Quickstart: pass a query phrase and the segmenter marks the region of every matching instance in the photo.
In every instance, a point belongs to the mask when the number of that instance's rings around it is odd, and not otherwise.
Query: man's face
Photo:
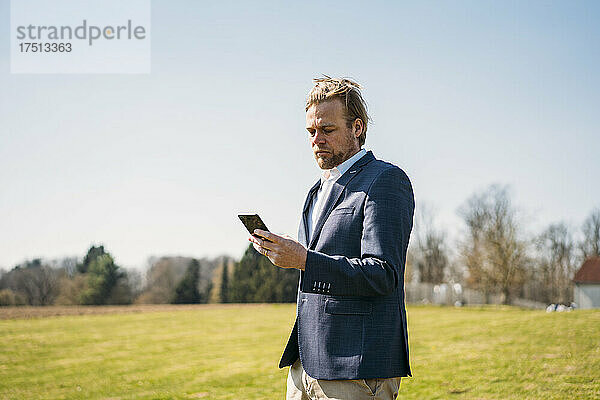
[[[357,125],[355,124],[348,128],[345,118],[345,111],[343,103],[340,99],[333,99],[312,105],[307,111],[306,116],[306,128],[309,133],[309,138],[316,161],[321,169],[330,169],[337,166],[357,152],[360,148],[357,137],[361,134],[356,132]]]

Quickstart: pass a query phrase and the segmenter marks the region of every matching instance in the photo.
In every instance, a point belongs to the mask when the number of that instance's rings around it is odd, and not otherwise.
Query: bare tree
[[[416,266],[415,266],[417,258],[415,254],[415,250],[409,245],[408,249],[407,254],[405,269],[405,283],[413,283],[417,282],[418,275],[415,271]]]
[[[541,283],[542,287],[542,292],[539,296],[539,300],[549,303],[567,303],[573,300],[573,288],[572,279],[577,267],[577,258],[575,252],[576,248],[572,235],[565,223],[551,224],[537,239],[536,244],[539,253],[538,258],[539,262],[535,269],[535,280]]]
[[[51,264],[55,269],[64,271],[65,275],[71,278],[75,275],[77,266],[79,262],[78,258],[74,256],[69,257],[65,257],[56,260],[52,260]]]
[[[434,220],[434,213],[430,206],[422,204],[417,211],[414,234],[416,240],[414,252],[411,253],[412,258],[411,263],[419,272],[420,281],[435,284],[445,281],[445,275],[449,262],[445,232],[436,228]]]
[[[600,257],[600,208],[595,208],[584,222],[582,227],[583,239],[579,246],[583,256],[584,260],[590,257]]]
[[[176,268],[169,258],[164,257],[162,258],[149,260],[150,266],[146,273],[146,285],[145,289],[137,299],[137,303],[142,303],[161,304],[168,303],[170,299],[182,272],[177,264]]]
[[[514,296],[520,292],[525,281],[525,274],[530,260],[527,254],[528,246],[527,241],[521,238],[521,233],[517,222],[516,211],[511,204],[507,188],[495,184],[482,193],[473,195],[459,210],[467,226],[467,234],[461,246],[461,256],[468,270],[468,284],[473,287],[482,290],[488,300],[490,294],[501,293],[505,304],[510,304]]]
[[[55,304],[60,305],[75,305],[80,304],[81,294],[88,289],[88,283],[85,274],[76,274],[71,278],[66,274],[61,277],[59,283],[60,289]]]
[[[460,249],[461,257],[467,269],[467,284],[475,289],[482,291],[488,303],[489,297],[495,290],[493,275],[489,264],[486,259],[486,255],[485,230],[491,218],[487,209],[486,200],[483,196],[473,196],[458,211],[464,219],[467,229],[465,240],[460,245]]]
[[[59,292],[59,282],[60,272],[42,263],[41,259],[34,259],[17,266],[3,276],[4,283],[0,284],[0,287],[5,287],[10,289],[14,292],[20,294],[28,305],[49,305],[53,303]]]

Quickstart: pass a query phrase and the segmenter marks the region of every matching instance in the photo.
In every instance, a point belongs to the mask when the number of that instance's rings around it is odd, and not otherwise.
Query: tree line
[[[467,199],[457,211],[464,223],[462,232],[455,238],[449,238],[448,234],[437,226],[432,209],[418,202],[406,265],[406,282],[441,283],[458,283],[483,293],[486,299],[499,295],[504,303],[509,304],[517,297],[547,303],[570,303],[573,299],[573,275],[586,258],[600,256],[600,208],[592,210],[578,231],[561,221],[549,225],[538,234],[529,233],[523,216],[513,204],[508,187],[493,185]],[[285,302],[295,302],[297,293],[298,271],[278,268],[249,245],[239,261],[226,255],[214,258],[168,257],[150,257],[145,273],[119,266],[102,245],[92,245],[82,259],[71,257],[50,261],[39,259],[25,261],[7,271],[0,270],[0,305],[102,305],[119,304]]]
[[[298,275],[297,271],[278,269],[266,258],[258,254],[250,244],[241,259],[237,261],[227,255],[211,259],[205,258],[199,259],[187,257],[150,257],[145,275],[134,269],[126,269],[116,264],[114,258],[101,245],[91,246],[81,261],[74,257],[48,262],[39,259],[29,260],[17,265],[9,271],[0,271],[0,306],[19,305],[41,306],[48,305],[87,305],[146,304],[185,304],[245,302],[294,302],[296,298]]]

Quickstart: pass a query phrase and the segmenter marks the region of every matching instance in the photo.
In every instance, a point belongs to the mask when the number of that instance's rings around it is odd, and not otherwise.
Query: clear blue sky
[[[247,244],[247,235],[236,217],[236,211],[258,211],[272,231],[296,235],[304,195],[319,174],[304,129],[304,99],[313,77],[323,74],[353,77],[362,84],[375,124],[369,128],[366,146],[377,156],[403,167],[413,182],[417,205],[427,202],[437,208],[439,224],[452,233],[461,229],[456,210],[471,194],[493,183],[511,184],[514,201],[529,217],[528,224],[533,231],[553,222],[564,221],[576,228],[593,207],[600,206],[600,73],[600,3],[575,1],[344,2],[213,2],[152,0],[152,73],[148,75],[11,75],[9,55],[9,0],[0,0],[0,149],[0,267],[8,268],[27,258],[83,255],[91,243],[103,243],[122,266],[143,267],[148,256],[176,254],[199,257],[227,253],[239,258]]]

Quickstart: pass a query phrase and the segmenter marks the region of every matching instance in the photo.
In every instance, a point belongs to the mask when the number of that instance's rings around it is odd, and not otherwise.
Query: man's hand
[[[273,264],[282,268],[294,268],[304,270],[307,256],[307,249],[301,244],[288,236],[280,236],[264,230],[255,229],[253,233],[266,239],[266,240],[252,236],[248,239],[253,243],[253,247],[260,253],[268,257]]]

